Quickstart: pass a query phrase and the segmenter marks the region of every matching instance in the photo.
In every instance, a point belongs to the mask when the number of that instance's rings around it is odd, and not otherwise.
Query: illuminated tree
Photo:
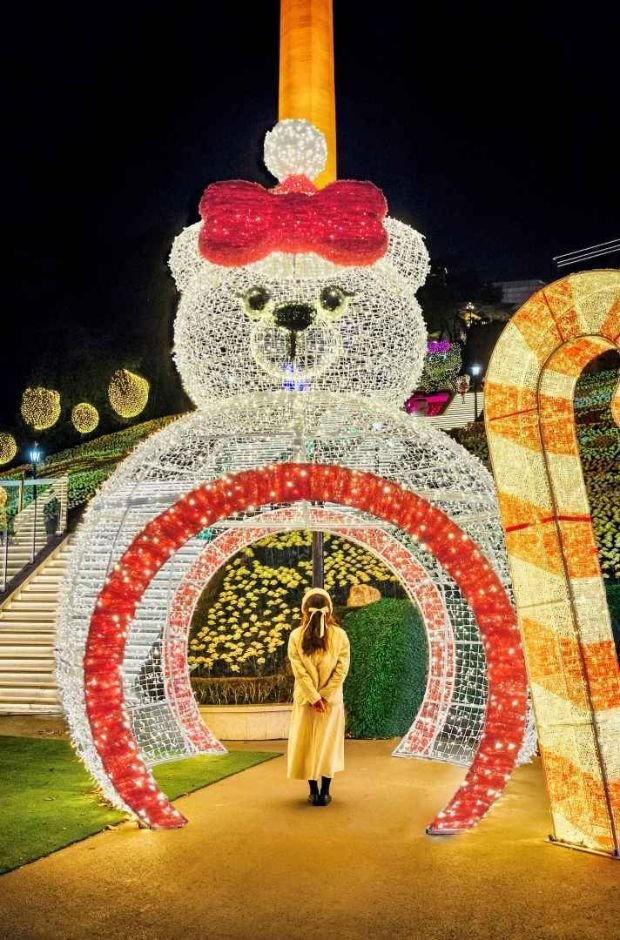
[[[0,433],[0,465],[4,465],[10,463],[15,457],[17,453],[17,445],[15,439],[11,434],[4,432]]]
[[[76,405],[72,410],[71,419],[74,426],[80,434],[88,434],[95,430],[99,423],[99,414],[96,408],[88,402],[83,402]]]
[[[25,422],[36,430],[45,430],[55,425],[60,417],[61,411],[61,400],[58,392],[41,386],[26,388],[22,397],[21,414]]]
[[[149,382],[144,378],[126,369],[119,369],[112,376],[108,390],[108,397],[112,408],[118,415],[124,418],[132,418],[138,416],[146,407],[149,394]]]

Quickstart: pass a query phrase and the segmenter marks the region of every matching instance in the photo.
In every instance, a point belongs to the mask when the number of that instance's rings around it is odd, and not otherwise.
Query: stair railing
[[[67,527],[68,495],[68,477],[55,478],[36,478],[0,479],[0,593],[5,592],[10,584],[19,577],[25,568],[31,565],[52,540],[63,534]]]

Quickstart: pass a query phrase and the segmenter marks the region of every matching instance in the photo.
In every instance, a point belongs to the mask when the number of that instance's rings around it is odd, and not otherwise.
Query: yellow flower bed
[[[192,625],[189,647],[189,662],[197,676],[270,675],[281,671],[284,665],[288,635],[298,622],[301,596],[311,583],[312,565],[310,557],[311,532],[294,531],[266,537],[239,552],[226,566],[220,588],[206,610],[199,604]],[[387,583],[398,584],[396,576],[372,554],[352,542],[326,533],[324,554],[325,586],[332,594],[337,604],[344,604],[351,585],[366,583],[379,588]],[[288,563],[277,563],[284,554]]]

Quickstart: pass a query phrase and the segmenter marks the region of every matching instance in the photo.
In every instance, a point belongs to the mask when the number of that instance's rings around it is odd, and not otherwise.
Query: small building
[[[546,283],[539,279],[525,279],[523,280],[516,280],[495,282],[495,286],[499,287],[502,291],[501,302],[516,308],[521,306],[532,294],[542,288]]]

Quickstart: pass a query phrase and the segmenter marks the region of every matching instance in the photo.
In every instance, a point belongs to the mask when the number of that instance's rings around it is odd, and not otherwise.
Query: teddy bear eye
[[[328,285],[321,290],[320,297],[320,303],[322,308],[325,312],[333,314],[340,312],[345,308],[347,301],[347,296],[342,289],[335,285]]]
[[[244,305],[249,316],[258,314],[264,311],[267,307],[271,299],[270,293],[263,286],[256,286],[249,289],[244,296]]]

